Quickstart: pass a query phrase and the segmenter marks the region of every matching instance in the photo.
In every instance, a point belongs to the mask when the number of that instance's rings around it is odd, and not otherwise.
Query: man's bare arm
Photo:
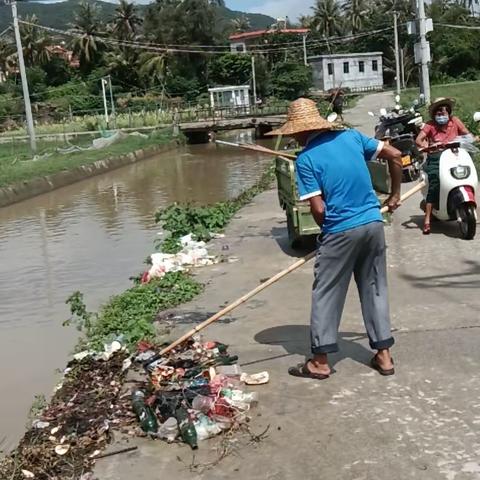
[[[324,202],[320,194],[309,199],[311,212],[314,219],[319,226],[322,227],[324,221],[325,213],[325,207]]]
[[[386,159],[388,163],[391,180],[391,193],[385,204],[388,206],[390,211],[393,211],[400,206],[401,184],[402,176],[402,156],[400,151],[388,144],[385,144],[379,154],[380,157]]]

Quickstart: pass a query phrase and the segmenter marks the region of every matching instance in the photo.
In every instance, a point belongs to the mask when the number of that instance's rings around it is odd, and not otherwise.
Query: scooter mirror
[[[387,110],[385,108],[381,108],[380,110],[380,114],[383,116],[387,115]]]
[[[375,115],[372,111],[368,111],[368,115],[372,117],[375,117]]]
[[[473,120],[476,122],[480,122],[480,112],[475,112],[473,116]]]
[[[333,112],[327,116],[327,121],[331,123],[335,122],[336,121],[338,117],[337,113]]]

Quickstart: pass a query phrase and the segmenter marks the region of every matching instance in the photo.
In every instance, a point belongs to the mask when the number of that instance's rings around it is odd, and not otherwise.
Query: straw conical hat
[[[452,111],[455,104],[455,100],[453,98],[443,97],[438,97],[433,101],[429,107],[429,112],[432,119],[434,115],[436,110],[441,106],[448,106]]]
[[[276,130],[271,131],[266,135],[291,135],[296,133],[312,131],[323,131],[336,130],[339,128],[329,122],[321,116],[314,101],[304,98],[299,98],[291,103],[288,110],[287,121],[283,126]]]

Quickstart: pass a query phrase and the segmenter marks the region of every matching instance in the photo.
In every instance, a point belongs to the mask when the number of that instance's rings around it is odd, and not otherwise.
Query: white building
[[[207,89],[210,94],[210,102],[212,108],[221,108],[244,107],[250,107],[250,89],[249,85],[243,85],[241,86],[228,86],[211,88]]]
[[[337,54],[309,57],[308,62],[312,68],[314,88],[324,91],[339,87],[351,89],[353,91],[361,91],[378,90],[383,88],[383,71],[382,52],[369,52],[365,53]]]

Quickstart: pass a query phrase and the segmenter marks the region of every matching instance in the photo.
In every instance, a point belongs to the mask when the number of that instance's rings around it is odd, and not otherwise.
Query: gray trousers
[[[381,349],[390,348],[394,343],[390,327],[386,265],[386,248],[383,222],[374,222],[341,233],[327,234],[320,237],[314,270],[315,277],[312,295],[311,330],[312,354],[332,353],[338,351],[337,336],[348,288],[353,273],[359,292],[363,318],[372,349]]]

